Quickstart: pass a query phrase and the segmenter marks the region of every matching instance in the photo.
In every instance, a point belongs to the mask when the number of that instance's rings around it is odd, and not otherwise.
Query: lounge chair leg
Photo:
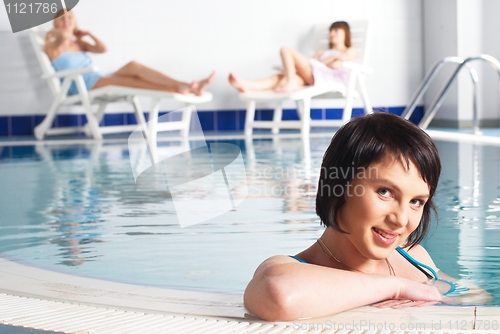
[[[132,103],[134,107],[136,119],[139,126],[144,134],[147,138],[149,140],[151,140],[150,132],[147,126],[143,111],[139,101],[139,98],[135,95],[133,99],[132,98]]]
[[[58,106],[63,97],[65,97],[72,81],[73,80],[69,78],[65,78],[62,85],[61,89],[59,93],[55,98],[48,112],[43,120],[39,125],[34,128],[34,135],[37,140],[43,140],[48,129],[50,129],[54,120]]]
[[[282,120],[282,101],[278,101],[274,110],[273,117],[273,121],[274,125],[272,129],[272,134],[278,134],[280,130],[280,126],[279,126]]]
[[[160,103],[161,100],[157,98],[152,98],[151,101],[151,108],[149,114],[149,118],[148,122],[150,138],[151,138],[151,142],[156,143],[157,139],[158,127],[157,128],[158,122],[158,115]]]
[[[99,125],[104,115],[104,112],[107,105],[107,103],[100,103],[98,109],[96,113],[96,119],[98,123]]]
[[[343,112],[342,119],[342,123],[344,124],[348,122],[352,117],[352,112],[354,96],[354,90],[356,83],[357,76],[358,74],[354,72],[351,72],[348,83],[347,87],[347,91],[346,102]]]
[[[254,100],[252,100],[247,102],[247,107],[246,111],[245,124],[244,133],[247,137],[248,136],[252,135],[253,129],[253,124],[255,116],[255,108],[256,104]]]
[[[180,135],[185,138],[187,138],[189,133],[191,117],[193,110],[194,109],[192,104],[190,104],[186,103],[186,105],[183,109],[181,122],[183,123],[183,127],[180,131]]]
[[[302,136],[309,135],[310,131],[310,123],[311,119],[310,114],[311,99],[309,98],[303,98],[305,99],[298,100],[296,101],[298,110],[301,123],[301,129],[300,127],[301,134]]]
[[[102,133],[100,132],[99,125],[96,119],[90,104],[90,98],[82,76],[78,75],[75,79],[76,85],[78,89],[81,98],[81,102],[84,108],[87,119],[87,125],[89,130],[91,134],[94,139],[102,139]]]
[[[95,115],[98,125],[100,125],[104,115],[104,111],[107,105],[107,103],[102,103],[101,105],[100,103],[97,111]],[[92,136],[89,126],[88,122],[84,127],[83,125],[83,130],[86,136]]]
[[[369,114],[373,113],[373,109],[367,93],[364,77],[360,77],[359,80],[359,89],[365,108],[365,114]]]

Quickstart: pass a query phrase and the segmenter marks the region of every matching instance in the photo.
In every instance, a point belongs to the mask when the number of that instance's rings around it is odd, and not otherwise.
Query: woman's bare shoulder
[[[351,46],[352,47],[347,48],[345,52],[347,54],[348,60],[356,60],[357,56],[357,52],[355,48]]]
[[[272,266],[281,264],[297,262],[297,260],[292,258],[292,257],[285,255],[275,255],[263,261],[258,267],[255,272],[256,274],[261,271],[266,269]]]

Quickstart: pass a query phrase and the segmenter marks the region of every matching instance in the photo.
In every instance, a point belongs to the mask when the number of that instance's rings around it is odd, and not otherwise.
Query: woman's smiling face
[[[76,25],[76,21],[73,12],[70,11],[65,14],[60,16],[54,20],[54,24],[55,28],[63,30],[69,30],[71,31],[75,29]]]
[[[346,202],[338,212],[337,218],[340,226],[344,231],[349,232],[345,236],[353,247],[353,251],[357,253],[351,255],[371,259],[384,259],[399,245],[403,244],[407,238],[419,225],[425,204],[429,197],[429,186],[422,178],[418,169],[410,159],[409,169],[402,158],[394,159],[392,155],[388,155],[379,162],[371,164],[365,171],[352,181],[346,192]]]
[[[338,47],[341,46],[345,46],[345,32],[343,29],[339,28],[335,28],[330,30],[329,39],[330,43],[334,46]]]

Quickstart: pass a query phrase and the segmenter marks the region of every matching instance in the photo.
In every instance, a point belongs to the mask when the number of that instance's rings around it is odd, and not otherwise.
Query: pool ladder
[[[419,127],[425,130],[435,115],[437,111],[443,102],[451,86],[460,72],[464,67],[468,69],[473,85],[473,134],[479,134],[479,123],[477,97],[477,85],[478,77],[477,73],[469,64],[470,62],[478,60],[487,62],[493,66],[497,72],[500,79],[500,62],[493,57],[489,55],[482,54],[482,55],[471,57],[464,59],[457,57],[446,57],[436,63],[427,74],[410,101],[408,105],[403,112],[401,116],[409,120],[417,105],[427,90],[433,80],[445,64],[460,64],[453,73],[437,96],[432,102],[419,123]]]

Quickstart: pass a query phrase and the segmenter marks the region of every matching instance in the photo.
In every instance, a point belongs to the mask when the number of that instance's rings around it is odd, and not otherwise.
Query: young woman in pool
[[[329,50],[319,50],[313,58],[309,58],[293,49],[285,47],[281,49],[280,53],[284,72],[283,74],[276,74],[267,78],[256,80],[243,80],[231,73],[228,79],[230,84],[240,92],[244,92],[248,90],[265,90],[274,89],[275,91],[284,93],[293,91],[305,85],[310,85],[334,82],[346,83],[349,75],[349,70],[341,68],[342,61],[353,60],[356,58],[356,52],[351,43],[350,27],[345,21],[336,21],[330,27],[330,32],[329,36],[330,46]]]
[[[348,309],[380,302],[377,306],[395,308],[433,304],[451,300],[441,295],[456,287],[453,279],[439,272],[439,277],[449,281],[429,279],[437,275],[438,270],[426,250],[420,244],[429,229],[431,213],[434,209],[432,199],[435,193],[441,168],[437,149],[430,137],[415,125],[397,116],[387,113],[375,113],[351,120],[335,134],[324,156],[321,169],[316,200],[316,211],[326,229],[319,239],[310,247],[294,256],[274,256],[264,261],[257,269],[244,294],[245,305],[250,312],[263,319],[282,321],[331,315]],[[491,298],[485,291],[481,290],[483,303]]]
[[[45,51],[52,62],[54,68],[58,71],[91,66],[92,62],[85,52],[101,53],[106,52],[106,47],[103,42],[89,32],[78,29],[74,13],[70,11],[63,15],[59,12],[53,22],[54,27],[46,36]],[[214,80],[215,72],[205,79],[188,83],[176,80],[162,73],[147,67],[135,61],[131,61],[117,71],[108,76],[95,72],[82,74],[88,90],[109,85],[114,85],[165,91],[184,94],[191,93],[198,95],[202,95],[207,85]],[[69,90],[70,95],[79,93],[76,86],[73,82]],[[91,39],[92,43],[87,42],[82,38],[87,36]]]

